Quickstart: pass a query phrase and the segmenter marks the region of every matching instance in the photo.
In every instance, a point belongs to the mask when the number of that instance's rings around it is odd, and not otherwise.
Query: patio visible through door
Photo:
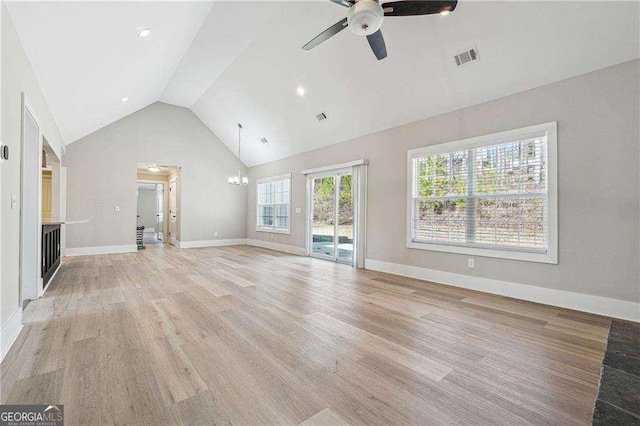
[[[352,175],[349,171],[345,173],[336,173],[312,178],[311,187],[312,194],[311,201],[311,246],[310,255],[327,259],[351,264],[353,260],[354,246],[354,210],[352,180]]]

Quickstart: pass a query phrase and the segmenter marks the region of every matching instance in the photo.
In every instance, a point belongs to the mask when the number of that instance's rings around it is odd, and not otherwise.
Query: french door
[[[317,176],[309,176],[309,181],[310,201],[309,252],[311,256],[353,265],[355,248],[354,195],[353,178],[350,168],[346,171],[335,172]]]

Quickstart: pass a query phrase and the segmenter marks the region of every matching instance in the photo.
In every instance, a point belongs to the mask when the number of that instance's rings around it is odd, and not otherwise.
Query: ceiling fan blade
[[[387,57],[387,51],[386,46],[381,30],[379,30],[374,33],[367,36],[367,40],[377,59],[381,60]]]
[[[347,19],[345,18],[327,29],[321,33],[301,48],[305,50],[310,50],[325,41],[332,37],[341,31],[348,26]]]
[[[382,5],[386,16],[409,16],[434,14],[446,11],[451,12],[456,9],[457,0],[448,1],[434,0],[407,0],[405,1],[397,1],[385,3]]]
[[[353,3],[348,0],[329,0],[334,3],[348,8],[352,6]]]

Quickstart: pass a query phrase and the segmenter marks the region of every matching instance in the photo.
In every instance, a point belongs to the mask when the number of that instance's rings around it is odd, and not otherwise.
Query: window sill
[[[505,259],[552,264],[558,264],[557,254],[528,252],[512,250],[505,250],[475,247],[471,247],[425,243],[420,243],[411,241],[407,243],[407,248],[469,255]]]
[[[289,235],[291,234],[290,230],[279,229],[271,228],[266,228],[256,227],[256,232],[268,233]]]

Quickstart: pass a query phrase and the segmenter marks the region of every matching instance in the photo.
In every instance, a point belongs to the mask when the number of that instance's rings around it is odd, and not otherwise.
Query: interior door
[[[178,244],[177,243],[177,181],[178,180],[174,179],[169,182],[169,242],[174,245]]]
[[[156,184],[156,208],[157,212],[156,217],[156,239],[159,241],[164,241],[163,229],[164,223],[164,184]]]
[[[20,248],[20,283],[21,302],[38,299],[41,274],[41,264],[39,252],[39,241],[40,237],[39,218],[41,207],[38,189],[40,185],[41,152],[40,129],[35,119],[29,110],[25,107],[23,122],[22,171],[21,229]]]
[[[335,261],[352,264],[353,260],[354,242],[354,214],[352,176],[350,172],[343,172],[313,178],[310,187],[312,192],[311,201],[311,213],[310,240],[311,244],[310,255]]]

